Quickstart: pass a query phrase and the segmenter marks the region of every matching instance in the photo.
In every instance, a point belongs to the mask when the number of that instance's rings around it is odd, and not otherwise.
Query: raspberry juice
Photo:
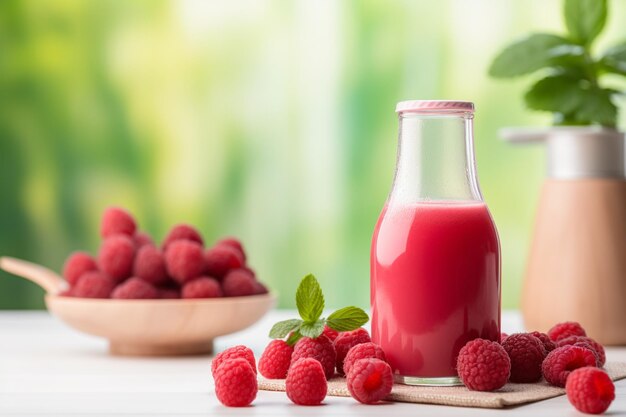
[[[473,104],[466,102],[428,101],[399,102],[400,136],[394,183],[374,230],[371,251],[371,278],[372,338],[385,352],[397,382],[415,385],[460,385],[455,368],[458,352],[467,342],[478,337],[495,340],[500,338],[500,251],[497,230],[479,189],[474,160],[472,137]]]
[[[497,234],[486,205],[481,203],[419,203],[407,206],[391,206],[384,209],[374,233],[371,257],[372,263],[372,337],[381,346],[395,372],[404,376],[437,377],[450,377],[455,375],[455,360],[461,347],[476,336],[498,341],[500,322],[499,247]]]

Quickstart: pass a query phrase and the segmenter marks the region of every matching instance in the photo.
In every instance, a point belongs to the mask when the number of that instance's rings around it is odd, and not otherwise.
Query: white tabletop
[[[215,398],[208,357],[176,358],[128,358],[108,356],[106,341],[78,333],[44,312],[0,312],[0,416],[132,415],[137,416],[178,415],[229,416],[241,415],[304,416],[371,416],[392,413],[394,417],[409,416],[486,416],[500,414],[510,416],[526,415],[543,416],[553,415],[578,416],[564,396],[506,410],[491,410],[397,403],[374,406],[360,405],[350,398],[327,397],[322,407],[301,407],[291,404],[284,393],[260,391],[251,408],[228,408],[221,405]],[[268,341],[266,334],[272,323],[294,314],[281,311],[271,313],[254,326],[242,332],[218,339],[215,348],[220,351],[234,344],[247,344],[259,355]],[[616,383],[617,397],[609,411],[611,416],[626,415],[626,380]],[[508,332],[521,331],[521,322],[516,312],[506,312],[503,316],[503,329]],[[609,348],[607,352],[608,359],[626,361],[626,348]]]

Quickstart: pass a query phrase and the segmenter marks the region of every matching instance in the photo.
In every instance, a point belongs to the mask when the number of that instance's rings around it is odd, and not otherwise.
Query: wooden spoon
[[[0,268],[10,273],[21,277],[33,282],[41,287],[49,294],[56,295],[65,290],[69,287],[68,283],[60,276],[50,269],[34,263],[10,257],[0,257]]]

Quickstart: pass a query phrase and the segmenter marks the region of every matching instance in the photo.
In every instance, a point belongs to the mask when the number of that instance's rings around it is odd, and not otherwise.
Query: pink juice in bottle
[[[384,350],[398,382],[416,385],[460,385],[455,366],[459,350],[469,341],[478,337],[499,341],[500,331],[500,251],[497,231],[479,188],[474,159],[472,128],[474,107],[472,103],[451,101],[412,101],[398,103],[400,130],[396,170],[392,188],[374,231],[371,250],[371,277],[372,339]]]
[[[455,361],[461,347],[468,341],[477,337],[499,340],[500,321],[499,247],[497,234],[486,205],[479,202],[440,202],[385,207],[375,230],[371,255],[372,265],[372,337],[383,348],[394,371],[402,376],[418,376],[423,378],[456,376]]]

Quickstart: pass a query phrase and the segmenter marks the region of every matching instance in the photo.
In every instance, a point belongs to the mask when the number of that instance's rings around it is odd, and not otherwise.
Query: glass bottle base
[[[415,386],[459,386],[463,384],[457,376],[447,377],[416,377],[410,376],[394,375],[394,379],[396,383]]]

